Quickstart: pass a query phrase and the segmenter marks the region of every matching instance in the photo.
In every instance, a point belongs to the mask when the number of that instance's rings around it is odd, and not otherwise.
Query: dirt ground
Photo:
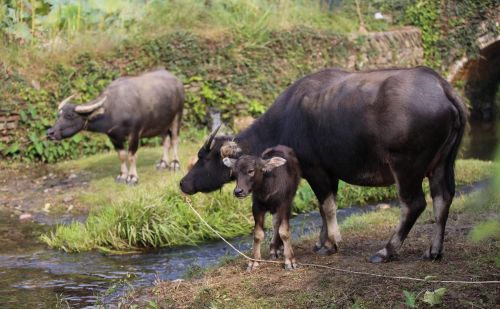
[[[77,192],[83,188],[87,187],[90,176],[88,172],[69,170],[65,171],[46,165],[39,164],[35,165],[30,164],[26,165],[18,164],[14,167],[8,167],[0,166],[1,171],[0,176],[0,207],[17,215],[23,220],[35,220],[41,223],[51,223],[55,220],[63,220],[65,215],[86,212],[75,198]]]
[[[425,292],[445,287],[446,291],[441,304],[433,307],[444,308],[500,308],[500,284],[470,285],[420,282],[380,278],[342,273],[323,269],[303,267],[293,271],[286,271],[278,264],[261,264],[257,270],[250,273],[245,272],[246,262],[242,259],[236,259],[228,262],[203,274],[201,279],[169,282],[157,282],[156,286],[145,291],[141,290],[129,304],[150,305],[161,308],[407,308],[403,289],[416,296],[415,308],[431,307],[422,300]],[[399,259],[390,263],[377,265],[368,263],[366,259],[384,245],[394,226],[375,227],[343,234],[344,241],[338,254],[331,256],[317,256],[311,249],[315,239],[299,241],[294,247],[297,259],[301,262],[328,265],[339,268],[395,276],[408,276],[420,278],[434,275],[436,280],[460,280],[471,281],[500,280],[500,241],[488,240],[481,243],[473,243],[467,236],[478,216],[463,213],[450,215],[445,242],[445,257],[440,261],[423,261],[421,257],[424,249],[429,245],[432,228],[431,222],[422,222],[414,227],[400,253]],[[481,214],[481,218],[499,216],[497,212],[489,214]]]

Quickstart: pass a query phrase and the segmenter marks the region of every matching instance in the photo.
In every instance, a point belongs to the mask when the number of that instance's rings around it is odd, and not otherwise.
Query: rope
[[[383,278],[397,280],[405,280],[432,283],[466,284],[500,284],[500,281],[495,280],[487,281],[472,281],[450,280],[431,280],[419,278],[404,276],[392,276],[379,274],[360,271],[356,271],[344,269],[337,268],[325,265],[309,263],[296,263],[297,265],[309,267],[320,268],[332,270],[338,272],[360,275]],[[188,196],[184,195],[183,196],[187,204],[200,220],[203,223],[224,242],[236,252],[247,260],[262,263],[282,264],[282,262],[278,261],[255,259],[248,256],[244,253],[238,249],[228,241],[216,230],[206,222],[196,209],[193,207],[191,199]]]

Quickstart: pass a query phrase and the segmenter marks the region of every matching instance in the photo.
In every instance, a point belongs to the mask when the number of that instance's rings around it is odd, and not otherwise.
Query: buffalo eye
[[[247,174],[252,177],[254,176],[255,172],[253,169],[251,169],[247,171]]]
[[[72,113],[64,113],[63,117],[66,118],[64,119],[72,120],[76,118],[76,117],[77,116]]]

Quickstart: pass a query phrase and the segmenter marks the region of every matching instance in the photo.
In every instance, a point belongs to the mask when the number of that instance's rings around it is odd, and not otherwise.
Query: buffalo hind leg
[[[445,169],[444,165],[442,164],[434,170],[433,174],[429,178],[431,195],[433,202],[433,210],[435,218],[434,233],[431,246],[424,252],[424,259],[429,259],[434,260],[442,257],[445,228],[448,216],[450,206],[452,202],[455,192],[454,181],[451,182],[453,188],[447,188]]]
[[[264,238],[265,234],[264,229],[264,225],[265,211],[261,211],[261,210],[254,206],[253,209],[253,214],[255,223],[253,235],[253,258],[257,260],[261,260],[261,243]],[[249,261],[247,271],[251,271],[257,268],[260,262],[254,261]]]
[[[163,154],[162,158],[158,164],[156,165],[156,169],[159,170],[163,170],[168,168],[169,151],[170,147],[170,134],[168,134],[163,137]]]
[[[138,183],[139,179],[138,177],[136,164],[137,162],[137,152],[139,144],[139,137],[137,136],[132,136],[129,141],[128,158],[129,166],[129,170],[128,174],[127,181],[126,181],[128,185],[135,185]]]
[[[374,255],[370,257],[370,262],[375,263],[386,262],[390,261],[396,257],[397,253],[417,219],[425,209],[426,205],[425,196],[422,190],[422,182],[423,178],[416,173],[405,170],[405,172],[398,173],[394,173],[397,182],[401,204],[401,210],[400,221],[395,231],[388,242],[385,247]]]

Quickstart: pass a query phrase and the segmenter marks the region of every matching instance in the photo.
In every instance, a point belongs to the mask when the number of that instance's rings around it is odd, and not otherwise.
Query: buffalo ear
[[[233,168],[234,167],[237,160],[235,159],[230,158],[226,157],[222,159],[224,165],[230,168]]]
[[[279,157],[272,157],[272,158],[265,160],[264,161],[264,166],[262,169],[263,172],[269,172],[273,170],[275,168],[284,165],[287,161],[286,159]]]

